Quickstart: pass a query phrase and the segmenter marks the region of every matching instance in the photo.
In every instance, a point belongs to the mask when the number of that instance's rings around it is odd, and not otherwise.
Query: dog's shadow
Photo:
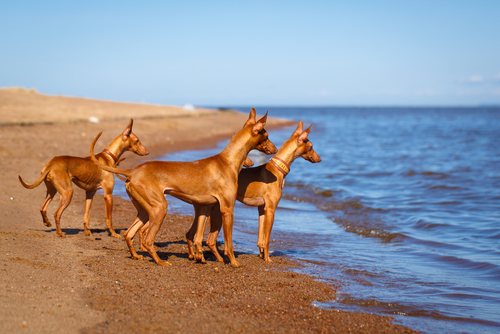
[[[108,230],[109,229],[102,229],[96,228],[98,229],[90,229],[92,234],[91,238],[92,237],[100,237],[104,236],[104,234],[107,236],[111,236],[111,235]],[[72,235],[84,234],[84,229],[70,228],[63,228],[61,229],[64,234],[69,236]],[[43,230],[37,229],[37,231],[46,232],[44,233],[52,234],[50,233],[56,234],[56,228],[51,228],[49,229],[45,229]],[[115,229],[116,233],[121,234],[121,232],[126,231],[126,229]]]
[[[157,253],[161,260],[165,260],[166,261],[173,256],[184,259],[189,259],[189,256],[187,252],[170,252],[167,250],[159,250],[162,248],[168,248],[169,245],[186,245],[187,247],[187,242],[184,240],[177,240],[179,241],[165,242],[155,242],[154,244],[157,249]],[[218,262],[216,257],[210,250],[204,249],[203,253],[204,257],[207,262]],[[224,250],[219,249],[219,243],[217,246],[220,255],[224,260],[224,264],[229,264],[230,262],[229,258],[224,255]],[[154,262],[147,251],[138,251],[137,253],[143,256],[150,259],[150,262]],[[251,252],[242,252],[234,251],[235,258],[237,258],[241,255],[251,254]],[[208,246],[206,244],[204,240],[203,244],[204,248]],[[195,263],[197,261],[191,260]]]

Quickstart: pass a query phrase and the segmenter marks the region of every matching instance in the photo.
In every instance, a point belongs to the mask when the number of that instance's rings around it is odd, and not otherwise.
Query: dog
[[[273,226],[276,209],[281,198],[286,176],[290,170],[290,166],[296,158],[300,157],[312,163],[318,163],[322,161],[319,155],[314,151],[312,142],[307,139],[312,125],[303,132],[303,123],[301,120],[296,129],[292,135],[280,148],[275,156],[271,158],[269,162],[260,166],[241,170],[238,180],[238,185],[237,200],[249,206],[258,206],[259,218],[258,238],[259,256],[268,262],[272,262],[269,255],[269,246],[271,231]],[[210,233],[207,240],[207,244],[219,262],[223,261],[216,246],[216,239],[222,225],[221,216],[215,206],[210,213]]]
[[[278,151],[268,138],[268,134],[264,128],[267,120],[267,114],[256,122],[256,111],[252,107],[248,119],[242,129],[235,134],[221,153],[207,158],[191,162],[155,161],[145,162],[130,170],[115,168],[100,163],[94,158],[93,148],[100,135],[96,137],[90,148],[91,158],[101,166],[104,170],[125,176],[127,180],[125,184],[128,195],[138,211],[137,217],[124,236],[133,259],[144,259],[135,250],[132,243],[133,238],[139,229],[149,222],[149,226],[144,241],[144,247],[158,265],[171,265],[167,261],[161,260],[154,249],[154,240],[167,212],[168,205],[164,195],[168,194],[193,205],[195,209],[195,219],[199,230],[203,230],[208,216],[214,204],[218,203],[220,212],[226,245],[225,252],[233,266],[240,266],[234,255],[232,238],[233,216],[234,205],[236,200],[238,176],[249,151],[258,147],[264,143],[270,155]],[[203,263],[207,261],[203,258],[202,245],[203,233],[196,233],[201,239],[193,239],[196,231],[192,231],[188,236],[188,246],[192,248],[193,242],[196,249],[196,259]]]
[[[52,226],[46,213],[49,204],[58,191],[60,195],[60,204],[54,215],[57,235],[62,238],[66,235],[61,231],[60,219],[62,214],[72,201],[73,189],[72,182],[82,189],[86,191],[86,197],[84,219],[84,234],[88,236],[92,235],[89,226],[91,204],[97,189],[103,189],[104,193],[105,205],[106,225],[112,237],[121,237],[114,230],[112,224],[112,194],[114,186],[114,174],[103,170],[88,157],[84,158],[71,156],[57,156],[48,162],[42,170],[40,178],[32,185],[26,184],[19,175],[19,180],[25,188],[32,189],[44,182],[47,188],[46,198],[40,210],[44,224],[48,227]],[[122,133],[118,136],[100,153],[96,157],[101,164],[108,166],[114,166],[118,164],[123,153],[129,151],[141,156],[149,154],[148,150],[144,147],[137,136],[132,132],[133,120],[131,119],[129,124]]]

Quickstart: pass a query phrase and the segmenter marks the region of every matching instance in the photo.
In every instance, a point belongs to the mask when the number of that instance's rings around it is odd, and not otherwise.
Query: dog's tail
[[[28,189],[32,189],[36,187],[42,183],[46,177],[50,170],[48,169],[46,169],[41,175],[39,179],[33,184],[32,185],[26,184],[23,180],[19,174],[18,176],[20,181],[23,186]]]
[[[118,174],[115,174],[119,179],[125,182],[127,181],[127,178],[124,177]]]
[[[127,177],[131,174],[131,170],[117,168],[105,165],[98,161],[94,153],[94,147],[97,141],[102,134],[102,132],[100,132],[96,137],[92,143],[90,147],[90,156],[93,162],[97,164],[101,169],[117,174],[123,175]]]

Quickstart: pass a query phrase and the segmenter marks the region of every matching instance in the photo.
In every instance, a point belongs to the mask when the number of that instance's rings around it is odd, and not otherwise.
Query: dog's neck
[[[271,163],[286,177],[287,175],[290,171],[290,165],[278,157],[277,156],[273,156],[270,160],[270,164]]]
[[[241,131],[237,132],[219,155],[223,157],[231,162],[231,166],[234,166],[237,172],[241,171],[244,162],[248,154],[253,147],[256,146],[253,142],[255,141],[255,138],[250,136],[250,138],[244,133],[240,133],[244,130],[239,130]]]
[[[277,153],[270,159],[268,163],[272,164],[275,168],[285,176],[290,172],[291,165],[296,158],[295,153],[298,147],[293,141],[295,139],[290,139],[282,145],[279,149]]]
[[[121,135],[120,135],[113,140],[103,151],[108,156],[114,161],[113,166],[119,160],[121,156],[124,152],[125,151],[124,142]]]
[[[116,165],[116,163],[117,163],[119,159],[111,152],[107,149],[104,149],[103,152],[110,156],[114,161]]]

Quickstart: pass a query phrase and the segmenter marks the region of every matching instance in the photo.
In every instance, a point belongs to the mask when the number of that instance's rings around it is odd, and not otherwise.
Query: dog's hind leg
[[[46,197],[42,206],[40,209],[44,225],[48,227],[51,227],[52,225],[49,220],[47,216],[47,208],[49,204],[53,199],[57,191],[54,187],[50,182],[45,181],[47,192]]]
[[[144,239],[145,233],[146,233],[149,226],[149,221],[138,231],[139,241],[139,249],[142,251],[146,251],[143,244],[144,244]]]
[[[167,213],[168,206],[166,200],[161,193],[161,198],[154,199],[155,206],[150,206],[148,210],[149,220],[149,227],[146,234],[144,241],[144,246],[148,252],[157,264],[158,265],[172,265],[168,262],[160,259],[154,248],[154,243],[155,237],[160,228],[165,217]]]
[[[68,207],[71,202],[73,193],[73,189],[72,187],[69,189],[67,189],[61,192],[60,191],[61,197],[59,206],[54,215],[55,219],[56,227],[56,231],[57,235],[61,237],[65,237],[65,235],[62,231],[60,223],[60,219],[64,210]]]
[[[138,215],[131,226],[126,232],[125,235],[125,239],[128,247],[131,254],[131,257],[138,260],[142,260],[144,256],[137,254],[133,245],[133,238],[139,229],[143,227],[145,225],[143,221],[139,218],[139,215]]]
[[[149,225],[149,216],[147,212],[137,200],[130,196],[131,200],[138,211],[137,216],[133,223],[129,228],[124,234],[124,237],[128,247],[131,254],[131,257],[135,259],[142,260],[144,256],[137,254],[133,245],[133,239],[135,235],[140,229]],[[139,233],[140,240],[142,238],[141,234],[142,230]],[[142,248],[142,241],[141,243],[141,250],[147,250]]]
[[[52,170],[47,178],[47,183],[51,183],[60,195],[60,203],[54,215],[55,219],[57,235],[61,237],[65,236],[61,229],[60,220],[62,214],[71,202],[73,193],[73,188],[71,179],[67,172],[58,170]]]

